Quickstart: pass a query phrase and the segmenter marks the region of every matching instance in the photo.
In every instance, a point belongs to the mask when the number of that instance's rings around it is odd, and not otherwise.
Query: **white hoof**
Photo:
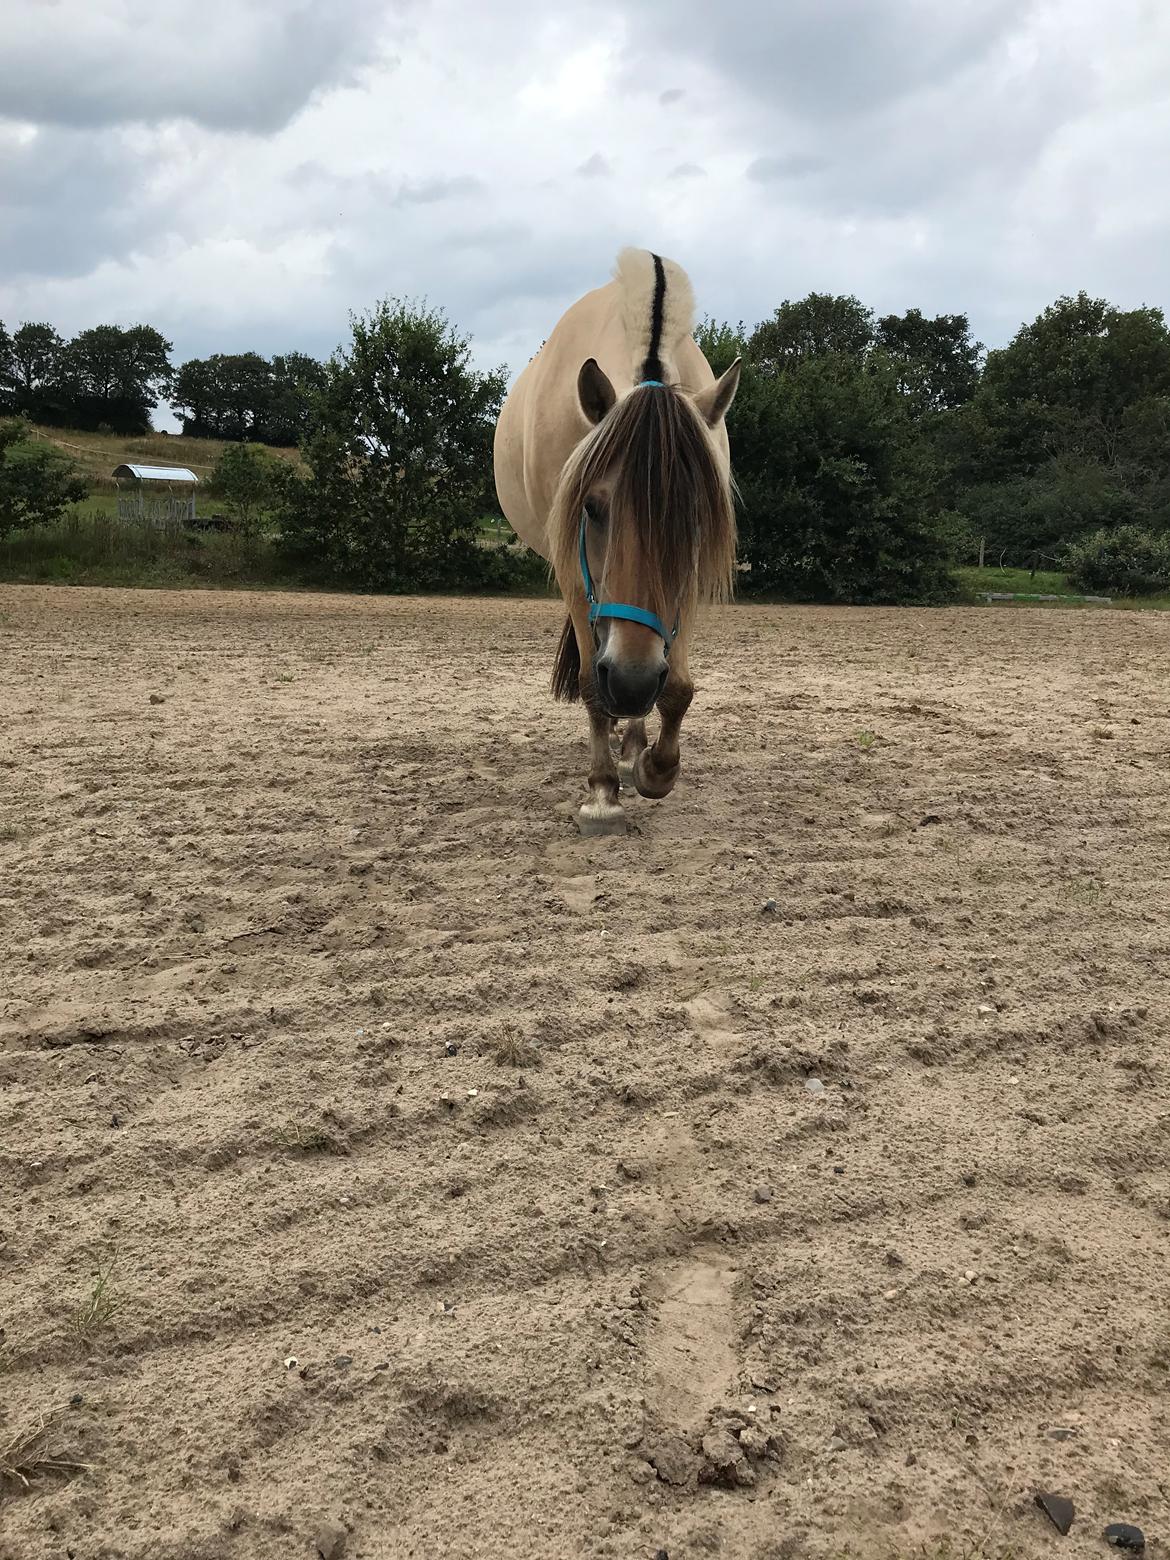
[[[624,810],[619,806],[602,803],[590,802],[582,805],[577,815],[580,833],[585,836],[625,835],[628,827]]]

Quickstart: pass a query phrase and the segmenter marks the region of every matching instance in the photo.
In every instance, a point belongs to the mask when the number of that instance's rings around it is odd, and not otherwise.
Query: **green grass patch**
[[[1064,573],[1053,571],[1037,571],[1034,576],[1024,569],[977,568],[972,567],[956,569],[962,601],[982,603],[983,594],[989,592],[1003,592],[1060,596],[1060,601],[1040,602],[992,603],[997,606],[1021,606],[1055,608],[1092,608],[1097,604],[1085,601],[1083,594],[1073,588]],[[1170,597],[1162,596],[1123,598],[1114,596],[1111,603],[1114,608],[1133,610],[1170,610]]]

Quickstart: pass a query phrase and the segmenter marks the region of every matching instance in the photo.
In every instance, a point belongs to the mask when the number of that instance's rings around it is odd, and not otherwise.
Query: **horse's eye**
[[[603,527],[607,520],[607,514],[604,506],[601,501],[591,497],[586,502],[585,506],[586,512],[591,523],[598,527]]]

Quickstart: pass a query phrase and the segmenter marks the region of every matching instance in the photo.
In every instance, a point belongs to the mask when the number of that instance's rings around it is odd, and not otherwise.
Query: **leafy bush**
[[[971,486],[960,493],[955,504],[972,538],[985,540],[988,560],[1020,564],[1034,552],[1056,554],[1063,545],[1098,529],[1138,525],[1149,516],[1143,500],[1123,486],[1116,469],[1079,461],[1057,459],[1030,476]]]
[[[31,526],[50,523],[58,518],[68,506],[84,497],[86,491],[84,483],[74,475],[70,464],[52,449],[27,443],[28,427],[19,420],[0,421],[0,537]]]
[[[746,361],[739,393],[728,418],[734,470],[741,496],[740,555],[749,568],[740,588],[800,600],[858,603],[940,602],[953,596],[948,543],[935,517],[933,459],[886,365],[859,365],[840,354],[797,361],[777,371]]]
[[[1159,533],[1130,524],[1112,529],[1103,528],[1068,547],[1066,556],[1069,579],[1076,586],[1088,592],[1125,596],[1170,593],[1170,533]]]
[[[328,363],[324,385],[314,404],[312,425],[302,448],[309,475],[282,474],[278,519],[290,556],[341,584],[390,589],[489,588],[512,583],[520,567],[520,554],[482,544],[480,517],[492,508],[492,434],[506,385],[503,372],[481,374],[471,367],[469,343],[454,330],[440,312],[395,302],[380,304],[369,316],[353,318],[351,344]]]
[[[253,444],[231,444],[224,449],[212,472],[211,485],[223,498],[239,527],[245,534],[253,534],[260,526],[260,522],[277,501],[279,491],[276,467],[281,463],[262,446]]]

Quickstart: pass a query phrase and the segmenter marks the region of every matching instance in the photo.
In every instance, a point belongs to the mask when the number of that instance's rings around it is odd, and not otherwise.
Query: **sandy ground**
[[[586,766],[583,718],[545,695],[559,615],[551,604],[11,588],[0,589],[0,1455],[36,1478],[3,1486],[2,1560],[288,1560],[342,1540],[352,1557],[815,1557],[1103,1555],[1106,1521],[1140,1523],[1153,1556],[1170,1554],[1170,916],[1170,620],[1152,615],[998,610],[868,612],[729,609],[701,638],[679,790],[661,805],[630,798],[627,839],[581,840],[572,821]],[[1071,1496],[1078,1518],[1066,1539],[1033,1504],[1037,1487]]]

